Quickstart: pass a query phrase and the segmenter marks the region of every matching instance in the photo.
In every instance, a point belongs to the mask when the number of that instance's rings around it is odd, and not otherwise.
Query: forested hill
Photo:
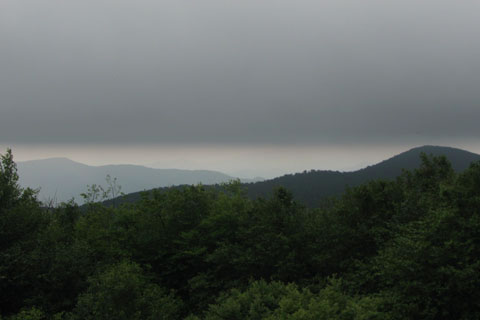
[[[310,319],[353,320],[398,320],[411,319],[434,320],[480,320],[480,162],[475,162],[461,173],[456,173],[444,157],[422,156],[419,168],[402,174],[393,181],[376,180],[357,186],[321,208],[308,208],[292,199],[293,195],[284,188],[277,188],[269,198],[248,199],[237,182],[216,189],[200,185],[157,191],[128,206],[103,205],[92,200],[82,208],[71,202],[55,207],[43,208],[33,190],[19,188],[17,170],[10,150],[5,156],[0,155],[0,320],[144,320],[155,319],[184,320],[305,320]]]
[[[269,195],[275,187],[282,186],[290,190],[294,195],[297,200],[311,207],[315,207],[326,197],[338,195],[344,192],[347,186],[352,187],[362,184],[370,180],[381,179],[393,179],[401,174],[402,169],[411,170],[418,168],[421,162],[420,155],[422,153],[429,155],[444,155],[451,163],[455,171],[459,172],[465,170],[469,166],[471,162],[480,160],[480,155],[456,148],[435,146],[422,146],[407,151],[376,164],[357,171],[350,172],[328,171],[313,170],[306,172],[286,175],[273,179],[255,183],[245,184],[248,191],[248,195],[252,198]]]
[[[465,170],[471,162],[480,160],[480,155],[456,148],[435,146],[422,146],[407,151],[376,164],[357,171],[349,172],[329,171],[313,170],[306,172],[286,175],[269,180],[253,183],[245,183],[243,184],[247,190],[249,197],[253,199],[263,196],[270,196],[276,187],[283,186],[292,192],[296,200],[310,207],[317,207],[321,202],[325,198],[342,194],[345,190],[347,186],[352,187],[360,185],[370,180],[383,179],[393,179],[401,174],[402,169],[411,170],[419,167],[421,162],[420,154],[424,153],[428,155],[444,155],[451,161],[453,169],[458,172]],[[129,202],[134,202],[140,199],[140,192],[136,192],[127,195],[117,201],[117,203],[124,201]]]

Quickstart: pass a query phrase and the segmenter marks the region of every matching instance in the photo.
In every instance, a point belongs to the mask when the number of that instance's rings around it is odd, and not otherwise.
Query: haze
[[[449,145],[479,153],[480,83],[480,1],[379,1],[241,0],[164,1],[86,0],[81,1],[39,0],[1,0],[0,8],[0,147],[10,146],[19,160],[58,156],[69,157],[88,164],[133,163],[165,167],[218,170],[237,175],[266,177],[307,169],[354,169],[380,160],[414,146],[426,144]]]

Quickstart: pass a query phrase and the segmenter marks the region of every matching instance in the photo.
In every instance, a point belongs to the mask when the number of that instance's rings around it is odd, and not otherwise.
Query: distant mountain
[[[418,168],[420,164],[420,154],[424,153],[437,156],[444,155],[450,160],[455,171],[459,172],[465,170],[473,161],[480,161],[480,155],[459,149],[449,147],[431,146],[422,146],[407,151],[374,165],[355,171],[350,172],[328,171],[312,170],[301,173],[289,174],[272,179],[253,183],[243,183],[250,198],[255,198],[263,196],[269,196],[274,188],[281,186],[285,187],[292,192],[297,200],[310,207],[315,207],[319,205],[322,200],[328,197],[342,194],[348,186],[353,187],[360,185],[371,180],[380,179],[394,179],[402,173],[402,169],[411,170]],[[128,194],[118,202],[133,202],[140,199],[140,192]]]
[[[17,163],[18,171],[20,178],[20,185],[24,187],[40,188],[39,201],[54,198],[58,201],[66,201],[74,197],[77,202],[81,203],[80,193],[85,192],[88,185],[96,184],[106,186],[105,177],[109,175],[116,178],[124,193],[130,193],[148,189],[177,185],[202,183],[207,185],[227,182],[235,178],[220,172],[204,170],[155,169],[137,165],[119,165],[89,166],[64,158],[52,158],[41,160],[35,160]]]
[[[455,171],[462,171],[466,169],[472,161],[480,161],[480,155],[459,149],[449,147],[431,146],[423,146],[409,150],[391,158],[376,164],[357,171],[350,172],[328,171],[321,171],[313,170],[306,172],[286,175],[261,182],[246,184],[249,196],[253,198],[261,196],[269,195],[274,187],[283,186],[292,191],[296,199],[309,206],[314,207],[318,205],[321,200],[329,196],[333,196],[341,194],[347,186],[353,187],[375,179],[393,179],[401,174],[402,169],[411,170],[419,167],[420,163],[420,155],[422,152],[428,155],[444,155],[449,159]]]

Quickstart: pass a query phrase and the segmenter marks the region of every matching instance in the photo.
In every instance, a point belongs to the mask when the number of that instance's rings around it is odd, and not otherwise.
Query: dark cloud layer
[[[0,143],[128,143],[188,144],[197,143],[246,144],[289,144],[336,143],[375,141],[385,143],[429,137],[480,138],[480,36],[480,1],[406,0],[402,1],[282,0],[205,0],[201,1],[105,0],[64,1],[56,0],[2,0],[0,7]]]

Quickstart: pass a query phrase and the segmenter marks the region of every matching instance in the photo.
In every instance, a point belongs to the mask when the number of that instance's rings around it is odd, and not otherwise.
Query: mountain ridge
[[[79,183],[75,191],[77,196],[86,190],[87,185],[95,184],[104,185],[106,174],[116,177],[126,195],[123,201],[131,202],[140,198],[140,191],[201,183],[207,185],[217,185],[235,179],[235,178],[217,171],[205,170],[159,169],[127,164],[92,166],[86,165],[64,157],[18,162],[21,186],[40,186],[51,194],[57,194],[65,189],[63,184],[68,184],[69,180],[74,179]],[[402,170],[412,170],[420,166],[420,154],[424,153],[435,156],[444,155],[449,159],[455,171],[464,171],[472,161],[480,161],[480,155],[469,151],[457,148],[441,146],[426,145],[413,148],[379,162],[354,171],[312,170],[283,175],[275,178],[256,182],[244,182],[243,185],[246,189],[249,197],[254,198],[265,196],[269,196],[274,188],[282,186],[290,190],[293,194],[295,199],[308,206],[313,207],[317,206],[327,197],[340,195],[348,187],[354,187],[370,180],[381,179],[393,179],[401,174]],[[37,161],[41,164],[56,163],[55,172],[59,173],[61,177],[50,179],[44,175],[32,176],[37,179],[37,185],[25,183],[25,171],[30,163],[34,163]],[[152,178],[152,173],[158,174],[163,173],[168,175],[161,178],[159,176],[148,184],[143,183],[143,180]],[[75,166],[76,169],[62,167],[57,164],[60,162]],[[122,173],[127,169],[134,169],[135,173],[126,174]],[[59,201],[69,200],[64,195],[60,194]],[[38,183],[41,176],[43,184]],[[52,189],[52,185],[58,186]]]
[[[469,166],[471,162],[480,161],[480,155],[461,149],[450,147],[426,145],[413,148],[403,152],[372,165],[353,171],[312,170],[283,175],[275,178],[253,183],[243,183],[248,195],[250,198],[267,197],[271,195],[273,190],[278,187],[285,187],[293,193],[295,200],[310,207],[316,207],[326,198],[340,195],[345,191],[347,187],[355,187],[371,180],[382,179],[389,180],[394,179],[402,173],[402,170],[412,170],[418,168],[421,162],[420,154],[423,153],[436,156],[445,155],[452,164],[453,169],[458,172],[465,170]],[[128,194],[117,202],[133,202],[140,199],[140,192]]]
[[[261,196],[268,196],[274,188],[282,186],[292,191],[296,199],[309,206],[317,206],[321,200],[327,197],[339,195],[348,187],[354,187],[364,183],[370,180],[381,179],[393,179],[402,173],[402,169],[411,170],[418,168],[421,162],[420,157],[421,153],[437,156],[444,155],[452,164],[454,171],[462,171],[469,167],[471,162],[480,160],[480,155],[464,150],[451,147],[426,145],[413,148],[377,163],[355,171],[347,171],[347,172],[324,170],[313,170],[300,173],[286,175],[262,182],[246,184],[248,195],[253,198]]]
[[[227,182],[236,178],[220,172],[211,170],[157,169],[139,165],[121,164],[94,166],[88,165],[63,157],[24,161],[17,163],[18,172],[20,177],[19,182],[22,187],[30,187],[34,189],[39,189],[39,199],[43,201],[55,200],[60,202],[75,198],[76,201],[81,202],[80,194],[86,191],[88,184],[106,185],[105,179],[107,175],[116,178],[124,193],[131,193],[154,188],[186,184],[194,184],[201,183],[206,185]]]

